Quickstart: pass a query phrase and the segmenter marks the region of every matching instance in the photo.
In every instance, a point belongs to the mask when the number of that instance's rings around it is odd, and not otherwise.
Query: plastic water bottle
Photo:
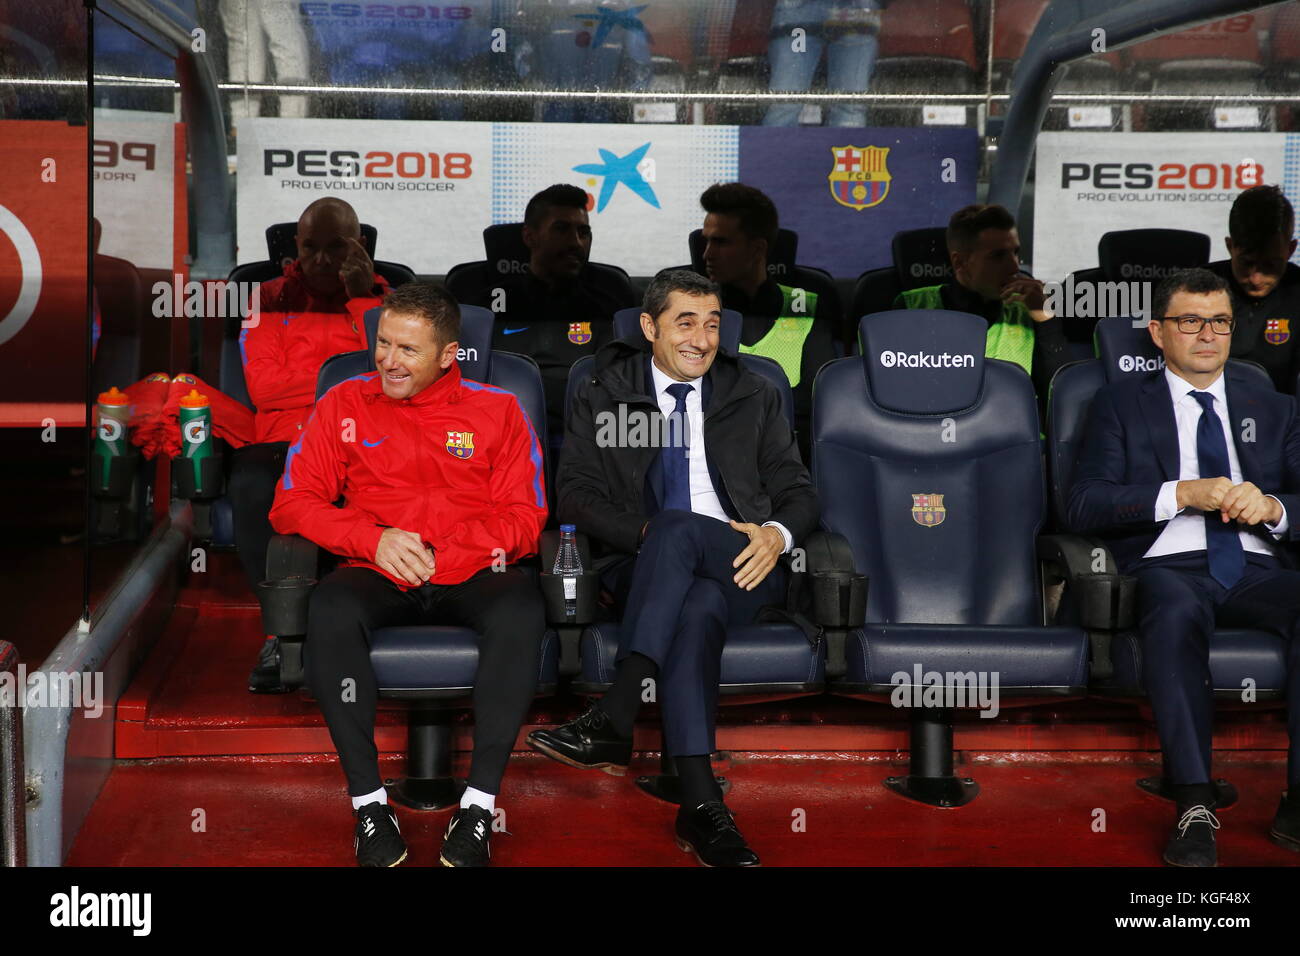
[[[576,601],[577,579],[583,572],[581,560],[576,540],[576,525],[563,523],[560,527],[561,538],[552,573],[562,577],[564,593],[566,618],[576,618]]]

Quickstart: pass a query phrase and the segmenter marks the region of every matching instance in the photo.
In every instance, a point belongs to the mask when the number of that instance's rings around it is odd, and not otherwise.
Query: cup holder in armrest
[[[258,586],[258,596],[262,611],[263,625],[267,633],[279,636],[297,636],[307,634],[308,612],[311,591],[317,583],[315,578],[289,577],[263,581]]]
[[[1079,613],[1080,623],[1086,630],[1123,630],[1133,627],[1136,623],[1137,578],[1132,576],[1111,573],[1077,574],[1073,580],[1074,599]]]
[[[812,572],[811,575],[814,620],[826,628],[856,628],[864,624],[869,582],[867,576],[852,572],[831,570]]]

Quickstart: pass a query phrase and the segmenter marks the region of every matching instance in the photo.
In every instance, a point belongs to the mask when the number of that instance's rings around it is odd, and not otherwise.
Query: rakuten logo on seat
[[[923,277],[938,278],[944,278],[951,275],[951,269],[945,266],[928,263],[914,263],[909,267],[910,276],[917,278]]]
[[[879,363],[886,368],[900,367],[913,368],[975,368],[975,358],[972,354],[937,353],[916,352],[910,353],[894,350],[884,350],[879,355]]]
[[[1159,371],[1165,369],[1165,362],[1162,356],[1149,358],[1141,356],[1125,355],[1119,357],[1117,364],[1121,372],[1127,373],[1136,371],[1141,372]]]

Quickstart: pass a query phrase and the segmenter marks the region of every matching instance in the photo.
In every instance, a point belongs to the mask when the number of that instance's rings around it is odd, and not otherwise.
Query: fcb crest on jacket
[[[469,459],[474,453],[474,432],[448,431],[446,448],[449,453],[460,459]]]
[[[858,211],[881,204],[888,195],[892,178],[887,166],[889,147],[860,147],[850,145],[831,148],[834,158],[832,169],[828,176],[829,187],[835,202]]]
[[[590,326],[590,322],[574,322],[569,324],[568,329],[568,339],[572,344],[582,345],[586,344],[591,340],[592,336]]]
[[[1283,345],[1290,339],[1289,319],[1284,318],[1268,319],[1265,324],[1264,337],[1266,342],[1272,345]]]
[[[913,501],[911,513],[914,521],[920,526],[931,527],[942,524],[946,517],[946,509],[943,503],[944,494],[914,494],[912,496]]]

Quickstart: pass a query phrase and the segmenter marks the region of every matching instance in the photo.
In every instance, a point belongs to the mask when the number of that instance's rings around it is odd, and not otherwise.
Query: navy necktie
[[[1235,522],[1223,523],[1220,511],[1205,513],[1207,559],[1211,576],[1225,588],[1232,588],[1241,578],[1245,567],[1244,551]],[[1214,399],[1210,393],[1193,390],[1189,393],[1203,408],[1197,427],[1197,453],[1200,478],[1231,477],[1231,468],[1222,422],[1214,410]]]
[[[692,384],[676,383],[667,387],[666,391],[675,399],[676,404],[668,424],[669,443],[661,450],[660,459],[663,472],[663,484],[664,494],[663,509],[691,510],[691,498],[688,454],[690,435],[689,419],[686,408],[687,395],[695,388]]]

